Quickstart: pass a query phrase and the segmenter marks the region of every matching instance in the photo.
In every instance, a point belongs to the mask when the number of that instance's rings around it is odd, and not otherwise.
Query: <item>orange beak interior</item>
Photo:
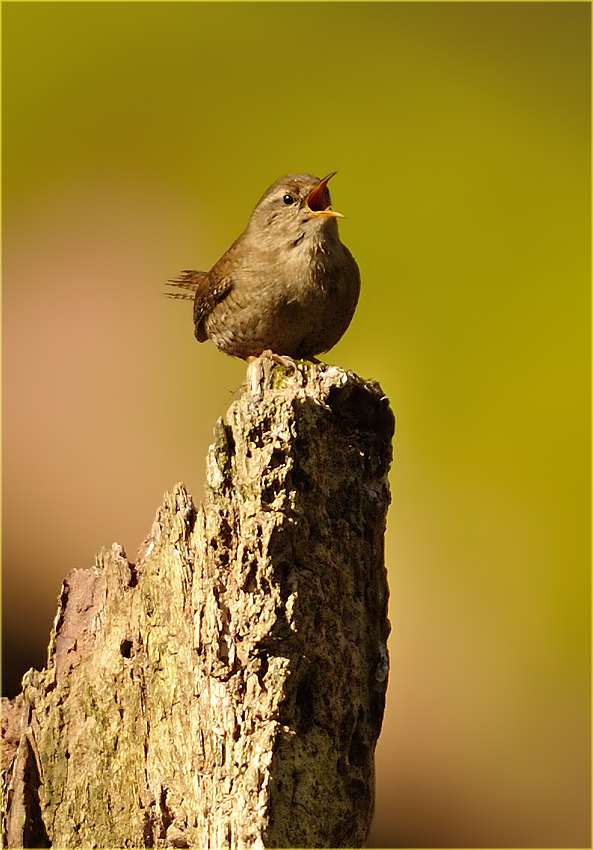
[[[331,217],[344,217],[340,213],[333,211],[330,206],[330,202],[329,193],[327,189],[327,184],[336,172],[332,172],[327,176],[316,186],[310,191],[306,198],[307,205],[311,211],[316,214]]]

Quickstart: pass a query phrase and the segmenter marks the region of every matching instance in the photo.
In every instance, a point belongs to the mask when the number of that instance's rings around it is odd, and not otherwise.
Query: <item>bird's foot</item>
[[[275,364],[284,366],[285,368],[294,370],[296,373],[298,370],[298,366],[294,359],[290,358],[289,356],[277,354],[269,349],[265,349],[260,356],[260,359],[270,361]]]
[[[253,396],[259,400],[263,397],[263,389],[271,387],[271,376],[274,365],[280,365],[287,369],[292,371],[300,386],[303,384],[303,377],[299,369],[299,364],[289,357],[285,355],[279,355],[269,349],[265,349],[258,357],[248,357],[247,378],[247,383]]]

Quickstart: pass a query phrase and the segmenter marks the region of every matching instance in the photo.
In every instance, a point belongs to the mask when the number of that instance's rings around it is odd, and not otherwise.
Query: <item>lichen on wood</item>
[[[44,671],[27,672],[19,698],[5,703],[2,792],[4,846],[261,848],[266,847],[355,847],[364,844],[373,812],[375,747],[382,721],[387,680],[388,593],[383,548],[394,418],[380,387],[334,367],[301,363],[295,371],[276,368],[256,376],[217,424],[207,459],[207,489],[198,511],[181,483],[167,494],[134,564],[118,545],[100,553],[93,568],[75,570],[64,580]]]

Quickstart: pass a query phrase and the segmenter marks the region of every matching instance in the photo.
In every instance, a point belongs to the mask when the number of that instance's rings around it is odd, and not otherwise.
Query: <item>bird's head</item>
[[[275,238],[275,233],[288,241],[319,232],[326,229],[337,233],[336,218],[344,216],[331,208],[331,200],[327,184],[336,172],[332,172],[322,179],[310,174],[295,174],[282,177],[273,184],[262,197],[255,208],[248,226],[250,232],[263,238]]]

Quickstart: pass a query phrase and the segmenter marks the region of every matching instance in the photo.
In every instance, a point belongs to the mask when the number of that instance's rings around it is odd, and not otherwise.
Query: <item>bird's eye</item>
[[[295,201],[294,197],[290,194],[285,194],[283,197],[283,203],[286,205],[290,205],[294,203]]]

